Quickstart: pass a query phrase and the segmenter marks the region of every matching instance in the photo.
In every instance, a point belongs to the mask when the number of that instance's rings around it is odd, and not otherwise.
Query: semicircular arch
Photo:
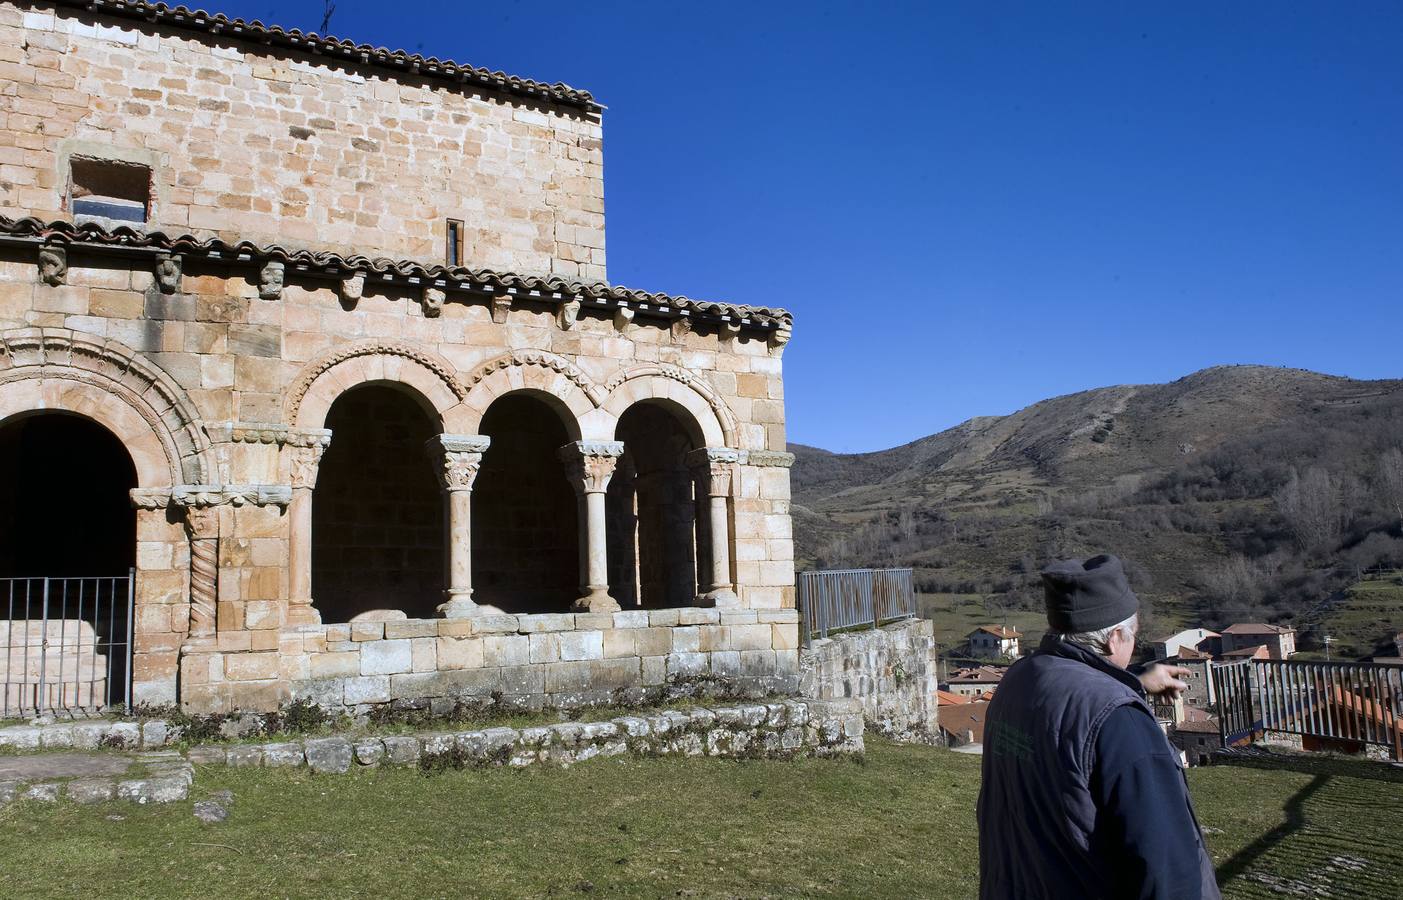
[[[607,385],[608,394],[601,408],[616,423],[626,410],[635,403],[647,400],[666,401],[675,408],[679,407],[689,414],[707,447],[736,447],[738,429],[734,414],[713,387],[704,380],[682,369],[664,365],[648,364],[627,370],[614,377]]]
[[[132,458],[140,488],[158,488],[183,484],[206,484],[213,481],[214,469],[210,455],[210,443],[195,405],[170,375],[121,342],[65,329],[29,328],[0,332],[0,422],[21,415],[54,410],[81,416],[103,425],[123,442]]]
[[[290,385],[285,400],[285,420],[295,428],[322,428],[333,402],[347,391],[366,384],[386,384],[404,389],[449,433],[464,433],[468,410],[462,403],[468,394],[450,362],[437,355],[398,341],[371,340],[338,347],[307,363]]]
[[[584,372],[566,358],[546,351],[519,350],[494,358],[479,366],[468,380],[468,395],[464,404],[472,411],[468,421],[472,429],[478,428],[489,407],[499,398],[515,393],[527,393],[535,395],[552,407],[560,416],[572,441],[585,437],[583,422],[601,405],[604,393]]]

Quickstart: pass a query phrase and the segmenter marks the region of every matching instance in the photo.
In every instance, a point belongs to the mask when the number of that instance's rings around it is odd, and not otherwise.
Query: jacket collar
[[[1038,651],[1040,653],[1080,662],[1115,679],[1133,690],[1143,699],[1147,696],[1139,679],[1127,670],[1116,665],[1105,658],[1078,644],[1063,640],[1055,633],[1046,633],[1043,638]]]

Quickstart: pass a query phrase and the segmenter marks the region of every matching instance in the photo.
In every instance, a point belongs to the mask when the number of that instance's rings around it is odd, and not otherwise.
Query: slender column
[[[317,624],[322,620],[312,601],[312,504],[319,463],[331,439],[331,431],[324,429],[306,432],[296,444],[289,443],[286,449],[290,455],[290,482],[293,495],[288,507],[289,525],[289,596],[287,620],[288,625]]]
[[[190,607],[188,632],[185,644],[186,649],[196,649],[213,643],[216,629],[219,523],[219,509],[211,507],[186,507],[184,523],[190,547]]]
[[[436,472],[447,497],[446,512],[449,547],[448,552],[445,602],[437,608],[439,615],[448,618],[460,618],[498,611],[494,608],[480,606],[472,600],[471,515],[471,490],[490,440],[488,436],[443,434],[430,439],[425,446],[431,457],[436,460]]]
[[[730,566],[730,541],[729,498],[739,455],[736,450],[727,448],[700,448],[688,454],[687,461],[709,498],[709,550],[711,566],[711,583],[708,590],[698,598],[698,606],[735,607],[739,602],[731,577]]]
[[[581,441],[568,444],[559,449],[558,455],[566,465],[568,475],[580,498],[581,506],[581,595],[574,605],[575,611],[606,612],[620,610],[620,604],[609,594],[606,537],[606,489],[624,449],[623,443],[614,441]]]

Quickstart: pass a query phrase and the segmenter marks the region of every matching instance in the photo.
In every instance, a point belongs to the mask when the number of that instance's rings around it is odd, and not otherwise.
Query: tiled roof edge
[[[557,276],[537,276],[421,263],[414,261],[288,248],[278,245],[260,245],[247,241],[231,243],[219,238],[201,239],[189,234],[172,237],[158,231],[145,232],[123,226],[109,230],[95,223],[76,224],[61,220],[48,222],[32,217],[13,219],[0,214],[0,235],[43,243],[118,249],[145,249],[213,259],[226,264],[268,260],[284,262],[291,275],[348,277],[358,271],[383,282],[413,283],[499,293],[564,302],[573,299],[629,307],[666,316],[680,314],[702,321],[721,321],[755,329],[789,332],[794,319],[788,310],[698,300],[601,283],[574,282]]]
[[[332,36],[281,27],[186,7],[135,0],[48,0],[55,7],[83,10],[99,14],[158,24],[192,33],[214,35],[267,47],[295,50],[323,56],[444,81],[477,85],[486,89],[597,112],[604,109],[588,91],[573,88],[563,83],[549,84],[467,64],[409,53],[405,50],[362,44]]]

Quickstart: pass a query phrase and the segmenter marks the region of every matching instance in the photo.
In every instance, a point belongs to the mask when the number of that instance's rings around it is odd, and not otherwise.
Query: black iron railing
[[[815,637],[826,638],[831,632],[860,627],[876,627],[888,622],[915,616],[916,610],[911,568],[897,569],[855,569],[803,572],[798,574],[797,591],[805,639]]]

